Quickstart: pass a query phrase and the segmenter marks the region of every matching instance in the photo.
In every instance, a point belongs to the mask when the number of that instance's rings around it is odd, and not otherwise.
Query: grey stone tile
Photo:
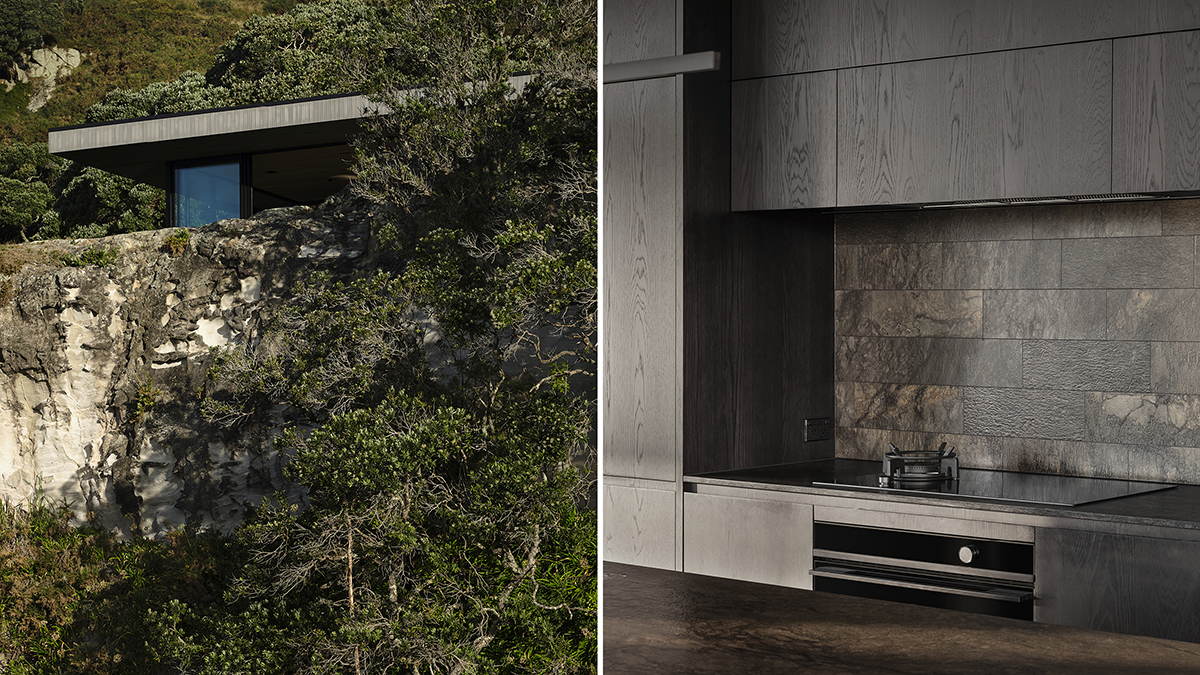
[[[984,338],[1071,339],[1104,339],[1107,333],[1106,290],[990,290],[984,292],[983,319]]]
[[[835,427],[844,426],[851,426],[854,416],[855,383],[835,381],[834,386],[834,421]]]
[[[928,220],[923,212],[914,210],[893,212],[872,212],[839,214],[835,216],[835,245],[860,244],[896,244],[938,241],[933,223]]]
[[[1156,289],[1152,290],[1114,290],[1107,293],[1108,338],[1114,340],[1189,341],[1200,341],[1200,289]]]
[[[963,416],[965,433],[978,435],[1069,440],[1085,440],[1085,392],[1051,390],[980,388],[967,388],[964,393]]]
[[[1062,245],[1062,288],[1187,288],[1193,286],[1194,274],[1194,237],[1132,237],[1123,238],[1063,240]]]
[[[1023,360],[1022,364],[1023,386],[1036,389],[1043,388],[1137,392],[1151,391],[1151,359],[1149,342],[1137,342],[1056,340],[1052,341],[1025,341],[1022,346]]]
[[[837,425],[835,429],[835,456],[840,458],[853,459],[878,460],[882,464],[883,454],[889,440],[889,432],[885,430],[864,429],[848,427]]]
[[[1004,469],[1009,470],[1036,473],[1123,479],[1128,478],[1130,457],[1135,448],[1127,445],[1041,439],[1005,438],[997,440],[997,446],[1002,449],[1005,458]]]
[[[1151,346],[1151,391],[1157,393],[1177,393],[1200,394],[1200,344],[1176,342],[1153,342]]]
[[[1156,201],[1141,202],[1123,202],[1032,206],[1032,237],[1042,239],[1060,239],[1106,237],[1151,237],[1163,234],[1160,202]]]
[[[840,245],[835,248],[835,289],[840,290],[888,289],[893,290],[918,289],[934,289],[943,287],[942,243],[927,243],[923,244],[892,244]]]
[[[1032,211],[1024,207],[998,207],[994,208],[973,208],[839,214],[835,218],[835,241],[839,244],[869,244],[956,241],[1015,240],[1032,238]]]
[[[943,338],[904,338],[842,337],[835,338],[835,368],[838,379],[844,381],[913,384],[940,384],[956,386],[1021,386],[1021,355],[1020,341]]]
[[[1136,446],[1130,453],[1129,479],[1189,484],[1194,485],[1200,484],[1200,449],[1196,448],[1165,446]]]
[[[1200,199],[1184,199],[1176,200],[1172,199],[1161,203],[1163,235],[1195,235],[1200,234]]]
[[[1022,240],[1017,241],[954,242],[943,244],[942,249],[945,271],[945,288],[1015,289],[1046,289],[1059,287],[1061,273],[1061,242],[1057,240]]]
[[[956,452],[960,459],[960,466],[964,468],[970,468],[1000,470],[1004,469],[1003,439],[992,437],[965,434],[956,437],[950,444],[955,446]]]
[[[835,429],[835,451],[838,458],[876,460],[881,464],[889,443],[893,443],[902,450],[912,450],[923,449],[936,450],[942,442],[946,442],[948,447],[953,447],[960,459],[960,467],[981,468],[1000,468],[986,454],[984,447],[990,440],[982,437],[937,432],[905,431],[848,427],[840,428]]]
[[[924,212],[936,240],[948,242],[963,241],[1025,240],[1032,237],[1032,211],[1024,207],[984,207],[929,210]]]
[[[1200,447],[1200,396],[1181,394],[1147,394],[1094,392],[1087,395],[1087,424],[1088,440],[1149,446],[1165,446]]]
[[[850,336],[937,337],[982,337],[982,291],[966,291],[840,291],[835,293],[835,334]]]
[[[853,416],[847,426],[894,430],[962,433],[962,388],[934,385],[910,385],[859,383],[854,386]]]

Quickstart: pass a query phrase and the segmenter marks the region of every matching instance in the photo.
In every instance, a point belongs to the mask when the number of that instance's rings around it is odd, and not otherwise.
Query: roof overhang
[[[386,111],[386,107],[360,95],[344,95],[192,112],[57,128],[49,131],[49,151],[56,155],[161,188],[167,188],[168,162],[234,155],[250,154],[345,143],[357,131],[362,118],[376,112]]]

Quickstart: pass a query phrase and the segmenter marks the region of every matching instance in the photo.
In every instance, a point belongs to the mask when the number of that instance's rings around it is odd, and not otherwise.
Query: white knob
[[[964,564],[971,564],[979,554],[978,549],[973,546],[968,545],[960,547],[958,554],[960,561]]]

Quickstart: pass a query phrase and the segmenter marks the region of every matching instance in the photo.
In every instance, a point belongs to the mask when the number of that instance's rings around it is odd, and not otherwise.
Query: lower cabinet
[[[676,569],[676,516],[674,484],[663,482],[664,489],[655,489],[644,485],[632,486],[605,484],[603,488],[604,519],[603,548],[603,560],[672,570]],[[647,485],[651,481],[641,481]]]
[[[694,573],[806,589],[811,589],[813,506],[808,504],[693,493],[684,493],[684,571]]]
[[[1035,547],[1035,621],[1113,632],[1200,643],[1200,542],[1086,532],[1064,529],[1037,528]]]

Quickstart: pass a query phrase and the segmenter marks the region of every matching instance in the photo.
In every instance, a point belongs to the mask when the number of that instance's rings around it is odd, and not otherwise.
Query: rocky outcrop
[[[10,68],[11,74],[5,88],[10,91],[17,82],[31,82],[35,84],[27,107],[30,112],[36,112],[49,101],[57,84],[58,79],[67,75],[82,64],[83,55],[77,49],[54,47],[44,47],[32,50],[28,55],[22,55]]]
[[[172,251],[167,238],[179,230],[143,232],[102,239],[32,243],[3,251],[9,270],[15,255],[26,263],[9,276],[0,276],[0,336],[0,500],[14,503],[31,499],[40,490],[46,499],[68,502],[78,518],[124,534],[156,535],[189,522],[230,531],[248,508],[283,486],[280,459],[272,447],[273,423],[249,435],[208,424],[200,417],[198,396],[217,351],[256,341],[273,308],[286,301],[294,284],[320,268],[342,277],[356,274],[366,262],[370,228],[365,211],[331,202],[315,210],[304,207],[267,211],[251,220],[229,220],[192,230],[182,251]],[[102,260],[102,251],[116,251],[115,260],[103,265],[68,266],[54,260]]]

